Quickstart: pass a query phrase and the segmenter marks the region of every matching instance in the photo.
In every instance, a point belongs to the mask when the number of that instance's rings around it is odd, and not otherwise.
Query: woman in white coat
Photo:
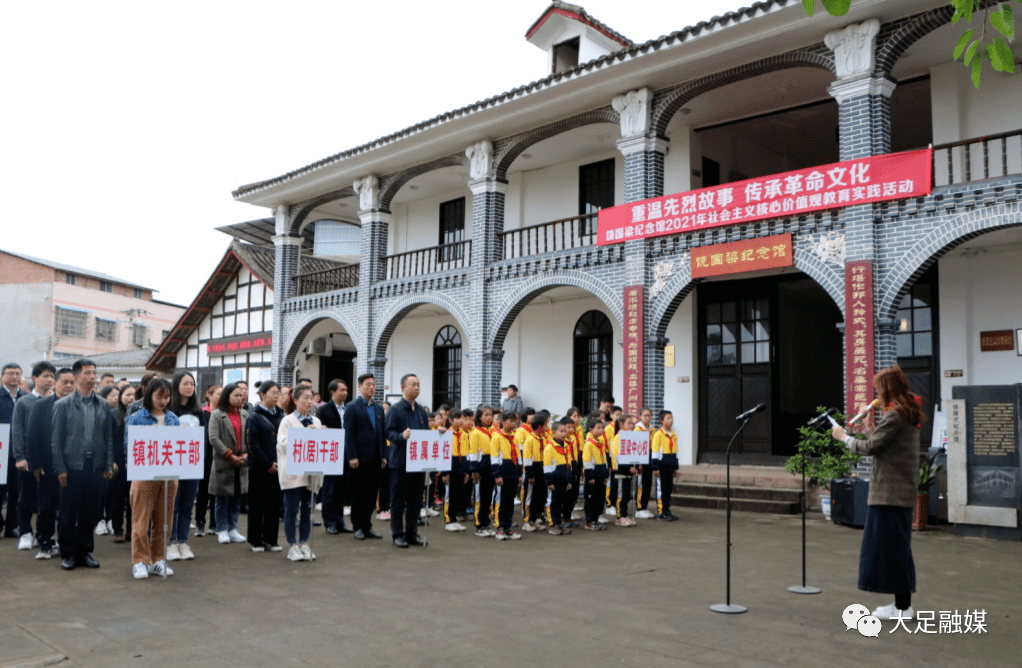
[[[292,561],[310,561],[316,559],[308,543],[311,531],[312,499],[322,484],[322,476],[289,475],[287,471],[288,451],[288,433],[291,428],[322,428],[319,419],[310,413],[314,404],[312,387],[298,386],[282,406],[287,414],[282,420],[278,429],[277,452],[277,468],[283,499],[285,537],[290,547],[286,557]],[[296,517],[298,517],[297,537],[296,541]]]

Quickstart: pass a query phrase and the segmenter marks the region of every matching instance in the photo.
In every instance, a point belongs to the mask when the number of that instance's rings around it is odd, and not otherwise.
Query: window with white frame
[[[96,340],[100,341],[117,342],[117,321],[96,317]]]
[[[148,329],[147,325],[135,324],[132,327],[132,340],[134,345],[141,347],[145,346],[147,343],[147,335]]]
[[[326,256],[359,255],[360,247],[361,227],[352,224],[336,221],[321,220],[314,223],[314,255]]]
[[[87,312],[60,307],[56,307],[55,327],[54,331],[56,335],[61,336],[84,338],[86,334],[86,322]]]

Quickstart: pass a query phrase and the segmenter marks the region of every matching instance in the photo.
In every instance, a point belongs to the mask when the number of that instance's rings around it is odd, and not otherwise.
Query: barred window
[[[66,336],[84,338],[86,333],[86,324],[87,312],[79,311],[60,307],[56,307],[55,330],[55,334],[59,336]]]
[[[113,286],[112,282],[100,281],[100,290],[105,292],[112,293],[113,291]]]
[[[100,318],[96,318],[96,340],[113,342],[117,342],[117,321]]]
[[[76,276],[77,275],[68,273],[65,276],[66,283],[70,285],[75,285],[76,283]]]
[[[140,289],[136,288],[135,290],[134,288],[134,298],[137,299],[142,299],[143,295],[143,291]]]
[[[147,344],[147,335],[148,327],[144,325],[133,324],[132,335],[133,344],[137,346],[142,347]]]

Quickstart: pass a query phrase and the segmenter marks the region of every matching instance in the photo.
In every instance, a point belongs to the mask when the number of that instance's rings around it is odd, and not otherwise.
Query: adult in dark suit
[[[321,499],[323,523],[328,534],[352,533],[352,530],[345,525],[343,509],[347,502],[349,495],[348,481],[350,477],[349,463],[345,460],[343,476],[324,476]],[[331,400],[320,406],[316,415],[326,429],[342,429],[347,408],[345,404],[348,394],[347,384],[343,380],[333,379],[328,386]]]
[[[13,448],[8,443],[5,474],[0,466],[0,502],[7,494],[7,513],[6,520],[0,521],[0,526],[3,530],[3,536],[14,538],[19,537],[18,526],[18,511],[19,477],[14,456]],[[22,368],[17,364],[12,362],[5,365],[2,372],[2,388],[0,388],[0,424],[11,424],[13,419],[15,403],[30,394],[19,388],[22,380]]]
[[[382,407],[372,401],[377,387],[372,373],[365,373],[358,377],[359,397],[349,403],[344,418],[345,440],[345,459],[350,467],[348,479],[348,488],[352,496],[351,518],[357,540],[383,537],[371,529],[371,517],[375,504],[382,468],[386,466],[386,440],[384,432],[384,413]]]
[[[57,551],[55,538],[58,506],[60,499],[60,485],[53,467],[52,434],[52,419],[54,407],[58,400],[70,395],[75,389],[75,378],[71,369],[62,367],[57,373],[54,390],[49,396],[42,398],[33,405],[30,413],[26,441],[26,452],[30,469],[37,478],[37,504],[36,535],[39,542],[39,550],[35,559],[51,559]],[[123,442],[118,446],[123,448]]]

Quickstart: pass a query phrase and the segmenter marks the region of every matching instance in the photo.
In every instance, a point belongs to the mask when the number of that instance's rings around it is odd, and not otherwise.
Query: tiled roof
[[[145,290],[154,290],[129,281],[92,270],[79,267],[56,262],[51,260],[39,258],[7,250],[0,249],[1,252],[5,253],[61,271],[68,273],[91,277],[99,280],[128,286]]]
[[[272,217],[218,227],[217,230],[246,242],[265,247],[273,247],[272,238],[275,234],[275,221]],[[306,225],[302,231],[302,250],[311,253],[314,247],[314,225]]]
[[[94,362],[98,371],[102,372],[106,369],[113,368],[144,368],[155,350],[151,345],[128,350],[106,353],[85,355],[81,356]],[[58,366],[71,366],[75,360],[74,358],[63,358],[54,363]]]
[[[242,186],[233,192],[234,199],[239,199],[258,191],[293,179],[346,159],[383,147],[434,127],[484,110],[502,105],[514,99],[526,96],[573,78],[637,57],[688,41],[709,30],[724,28],[766,13],[776,7],[798,4],[800,0],[763,0],[744,8],[738,9],[643,43],[619,50],[500,94],[445,113],[359,146],[341,152],[274,178]]]
[[[556,0],[543,13],[529,29],[525,35],[528,40],[545,22],[551,14],[558,13],[580,21],[590,26],[625,47],[633,47],[634,43],[623,35],[615,31],[605,24],[597,20],[587,13],[582,6]]]
[[[188,337],[210,313],[217,302],[222,298],[228,286],[236,278],[242,267],[246,267],[272,291],[274,285],[275,249],[240,242],[236,238],[231,243],[224,256],[196,297],[158,348],[151,354],[144,366],[149,370],[168,371],[176,367],[177,352],[187,344]],[[301,256],[301,267],[304,273],[335,268],[343,263],[310,256]]]

